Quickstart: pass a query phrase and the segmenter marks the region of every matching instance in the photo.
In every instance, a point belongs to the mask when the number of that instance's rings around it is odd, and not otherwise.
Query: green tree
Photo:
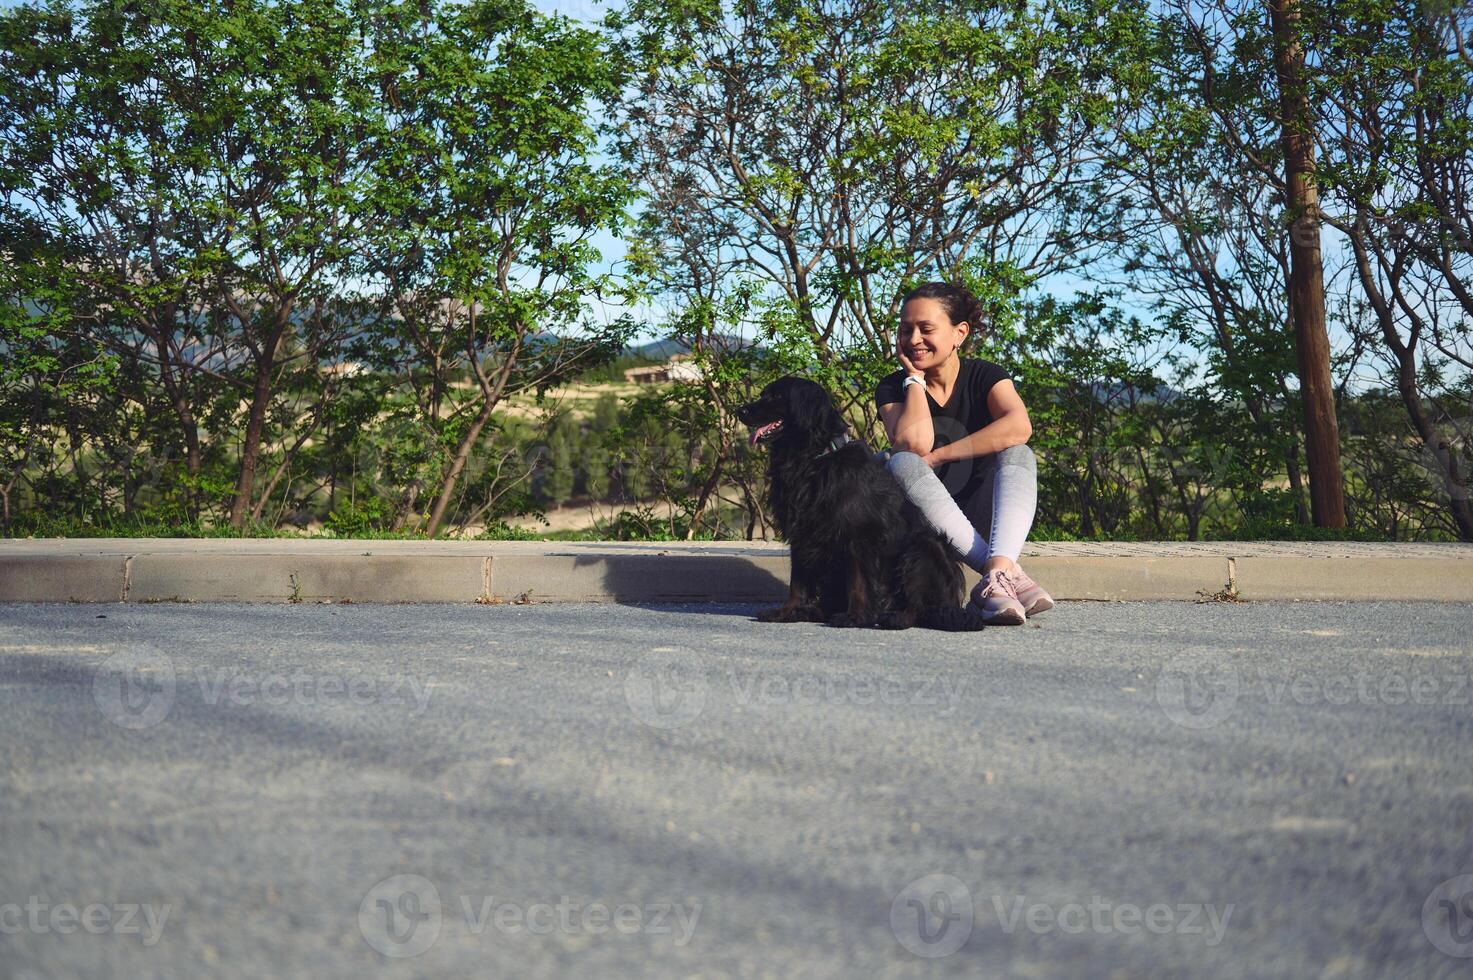
[[[1286,284],[1290,262],[1284,228],[1274,217],[1282,207],[1271,65],[1264,60],[1268,42],[1250,20],[1241,26],[1248,34],[1234,48],[1209,30],[1201,10],[1185,3],[1163,7],[1154,30],[1137,57],[1149,70],[1129,87],[1116,142],[1108,148],[1110,183],[1128,204],[1112,234],[1120,243],[1117,263],[1099,268],[1094,277],[1153,305],[1179,345],[1205,369],[1200,381],[1187,374],[1178,387],[1196,389],[1223,408],[1247,414],[1238,424],[1265,446],[1274,468],[1282,466],[1299,519],[1308,522],[1293,334]]]
[[[612,278],[592,271],[600,257],[589,240],[602,231],[617,228],[633,191],[621,169],[597,161],[598,135],[587,117],[592,100],[611,98],[621,82],[596,33],[539,13],[526,3],[488,1],[428,10],[417,3],[391,4],[373,21],[370,64],[385,99],[373,133],[377,177],[370,201],[382,218],[375,229],[365,273],[380,285],[392,331],[379,348],[380,360],[403,368],[423,364],[427,370],[411,382],[424,415],[440,432],[444,462],[424,530],[435,536],[456,502],[460,480],[502,400],[522,390],[544,390],[619,354],[632,323],[591,324],[583,307],[587,295],[617,288]]]
[[[541,487],[544,499],[553,508],[562,506],[572,495],[575,486],[577,474],[576,468],[578,432],[577,423],[570,414],[560,414],[550,428],[545,466]]]
[[[1462,540],[1473,541],[1473,402],[1467,397],[1473,375],[1473,208],[1469,202],[1473,173],[1473,61],[1466,44],[1473,18],[1467,6],[1418,3],[1395,8],[1356,0],[1324,0],[1311,6],[1308,30],[1322,55],[1310,78],[1316,96],[1331,112],[1323,127],[1327,150],[1321,179],[1326,195],[1325,219],[1349,240],[1353,283],[1360,295],[1350,327],[1359,349],[1379,352],[1389,390],[1397,392],[1423,467],[1438,485],[1445,518]]]
[[[1070,0],[1011,6],[969,2],[909,5],[867,0],[669,4],[637,0],[609,19],[637,81],[614,111],[622,152],[649,194],[630,254],[681,309],[675,324],[712,323],[709,312],[745,302],[753,318],[742,325],[799,351],[862,429],[876,424],[869,395],[876,368],[890,363],[901,288],[917,279],[965,278],[999,311],[1031,279],[1081,262],[1089,228],[1102,227],[1113,209],[1108,197],[1086,193],[1096,168],[1096,131],[1111,121],[1114,61],[1124,38],[1146,27],[1143,5]]]
[[[72,257],[66,284],[73,314],[89,326],[90,339],[133,366],[141,385],[157,379],[176,418],[191,481],[204,474],[199,402],[207,385],[224,385],[223,404],[244,404],[240,431],[232,433],[238,463],[228,504],[229,522],[238,527],[261,511],[257,474],[275,415],[277,434],[315,428],[332,386],[302,381],[332,355],[345,330],[343,278],[354,246],[355,210],[364,163],[356,108],[364,103],[356,84],[354,7],[336,0],[294,0],[203,5],[165,0],[143,4],[51,1],[46,7],[24,8],[0,19],[5,38],[0,90],[0,177],[7,200]],[[311,393],[302,412],[284,411],[277,392],[280,385]],[[145,410],[153,407],[135,387],[131,395]]]
[[[38,247],[45,239],[27,237],[25,224],[18,227],[4,223],[0,250],[10,261],[0,264],[0,393],[0,530],[9,533],[15,513],[13,496],[29,469],[44,463],[76,429],[76,408],[116,389],[116,362],[82,342],[72,323],[65,264]]]
[[[597,501],[607,500],[612,488],[612,457],[606,444],[608,433],[618,425],[620,419],[619,398],[611,392],[605,392],[596,399],[588,431],[584,437],[582,452],[582,478],[584,489],[589,497]]]

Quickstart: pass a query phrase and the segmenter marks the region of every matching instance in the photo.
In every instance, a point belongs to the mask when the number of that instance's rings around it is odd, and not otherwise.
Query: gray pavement
[[[1473,610],[1453,603],[1068,603],[1023,627],[956,636],[756,624],[750,606],[508,605],[0,605],[0,976],[582,976],[1459,977],[1473,971],[1473,689]]]

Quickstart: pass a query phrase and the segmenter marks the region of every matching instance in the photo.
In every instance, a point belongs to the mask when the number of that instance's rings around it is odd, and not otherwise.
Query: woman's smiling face
[[[900,349],[917,369],[923,370],[940,366],[963,341],[969,329],[965,322],[958,324],[952,323],[943,304],[937,299],[917,297],[906,302],[902,308],[900,320]]]

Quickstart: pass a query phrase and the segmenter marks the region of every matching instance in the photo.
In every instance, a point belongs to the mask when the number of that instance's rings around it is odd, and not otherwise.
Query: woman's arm
[[[925,385],[921,383],[906,385],[902,388],[903,401],[879,405],[879,412],[892,448],[896,451],[907,451],[922,455],[929,453],[934,445],[934,430]]]
[[[1010,447],[1026,443],[1031,436],[1032,428],[1028,412],[1012,381],[1003,379],[993,386],[988,395],[988,407],[994,421],[965,437],[923,454],[929,464],[935,466],[962,459],[991,454]]]

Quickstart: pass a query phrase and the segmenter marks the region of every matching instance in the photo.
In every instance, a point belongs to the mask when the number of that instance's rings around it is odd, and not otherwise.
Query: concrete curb
[[[0,601],[73,602],[450,602],[454,603],[779,601],[787,591],[788,557],[783,545],[758,542],[646,543],[602,542],[443,542],[267,539],[52,539],[0,541]],[[1244,600],[1429,600],[1473,602],[1473,545],[1256,542],[1232,543],[1087,543],[1031,543],[1020,561],[1059,600],[1193,600],[1232,591]]]

